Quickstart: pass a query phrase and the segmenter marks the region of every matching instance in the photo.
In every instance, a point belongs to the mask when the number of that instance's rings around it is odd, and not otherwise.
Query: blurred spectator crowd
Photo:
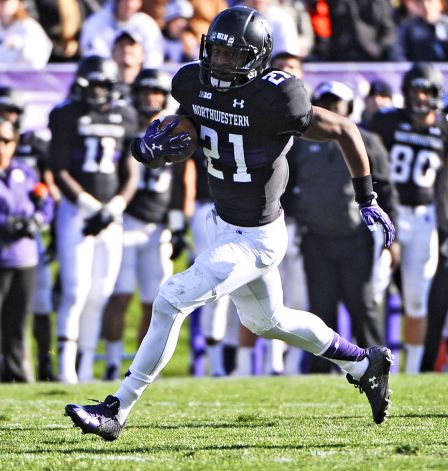
[[[141,341],[151,320],[152,303],[160,285],[173,271],[176,260],[188,264],[204,245],[203,222],[211,204],[206,181],[206,160],[200,152],[184,165],[155,170],[145,169],[129,155],[129,143],[155,118],[176,112],[176,104],[170,95],[170,73],[183,63],[198,59],[202,37],[215,15],[229,6],[242,5],[259,10],[272,24],[274,41],[272,65],[303,79],[315,104],[357,120],[368,147],[380,198],[397,222],[404,206],[390,167],[389,149],[377,113],[407,103],[409,90],[400,82],[401,92],[384,80],[372,80],[362,97],[344,82],[322,80],[316,88],[307,83],[306,64],[312,64],[318,77],[320,63],[427,63],[434,67],[448,60],[448,10],[445,0],[45,0],[0,0],[0,381],[58,380],[69,384],[94,380],[94,362],[100,338],[105,342],[106,367],[102,378],[113,381],[123,374],[125,314],[137,289],[142,313],[135,346]],[[379,235],[373,238],[350,219],[351,233],[339,234],[333,242],[323,241],[320,232],[337,233],[335,227],[318,228],[313,239],[313,221],[297,218],[297,211],[307,216],[306,200],[297,205],[295,198],[303,189],[328,188],[331,197],[316,214],[328,211],[349,218],[352,195],[345,190],[350,177],[338,168],[332,170],[341,175],[333,196],[324,166],[317,181],[300,179],[314,174],[306,155],[338,156],[338,148],[296,142],[290,152],[291,181],[284,202],[289,222],[290,244],[281,269],[287,306],[312,310],[336,330],[341,316],[361,346],[395,341],[396,349],[406,348],[405,372],[441,370],[440,357],[448,331],[444,326],[448,302],[445,298],[447,229],[444,211],[445,187],[443,181],[446,162],[433,170],[442,176],[427,185],[434,189],[438,218],[422,243],[433,255],[430,266],[418,267],[426,281],[419,314],[408,311],[402,285],[407,279],[400,271],[400,248],[381,253]],[[191,373],[198,375],[296,374],[302,372],[325,372],[321,366],[278,341],[261,341],[242,328],[228,298],[191,315]],[[64,101],[55,105],[39,131],[23,128],[27,105],[19,88],[3,83],[2,72],[10,70],[44,70],[48,64],[71,63],[76,70]],[[447,111],[443,80],[435,78],[437,105],[434,118],[444,131]],[[26,331],[27,315],[32,312],[37,355],[35,368],[31,363]],[[389,318],[392,313],[409,316],[402,339],[401,326],[392,326]],[[430,336],[420,320],[437,310],[436,320],[430,318]],[[343,209],[331,207],[331,201],[345,200]],[[399,78],[404,81],[409,68],[407,64]],[[351,257],[351,250],[367,257]],[[346,264],[355,278],[343,271]],[[442,143],[448,150],[448,134]],[[345,253],[345,262],[335,259]]]

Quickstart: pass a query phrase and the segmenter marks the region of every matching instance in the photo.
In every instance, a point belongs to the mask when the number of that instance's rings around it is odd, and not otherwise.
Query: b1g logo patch
[[[212,98],[212,93],[201,90],[199,93],[198,97],[201,98],[211,100]]]

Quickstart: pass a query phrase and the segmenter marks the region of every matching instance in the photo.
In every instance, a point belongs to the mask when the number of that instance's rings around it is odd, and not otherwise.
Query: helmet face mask
[[[444,81],[443,74],[430,63],[416,63],[411,68],[404,76],[402,86],[402,92],[405,99],[405,104],[410,113],[416,116],[425,116],[442,108],[442,100],[444,92]]]
[[[201,82],[220,91],[224,91],[246,85],[256,78],[268,65],[272,51],[272,35],[270,27],[266,19],[255,10],[244,7],[234,7],[223,11],[214,19],[206,35],[202,35],[200,54],[200,65],[201,69],[200,76]]]

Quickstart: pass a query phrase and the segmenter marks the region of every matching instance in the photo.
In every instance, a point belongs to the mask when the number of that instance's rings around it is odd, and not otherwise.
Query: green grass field
[[[124,434],[116,442],[106,442],[95,436],[81,434],[80,429],[72,428],[70,418],[63,416],[64,405],[69,402],[89,403],[88,398],[103,399],[106,394],[114,392],[118,384],[99,383],[79,386],[68,386],[59,384],[3,385],[0,389],[0,470],[9,470],[253,470],[409,470],[448,469],[448,374],[412,376],[398,375],[392,377],[393,403],[390,420],[379,427],[372,422],[367,399],[338,376],[257,377],[245,379],[162,378],[150,387],[134,409]]]

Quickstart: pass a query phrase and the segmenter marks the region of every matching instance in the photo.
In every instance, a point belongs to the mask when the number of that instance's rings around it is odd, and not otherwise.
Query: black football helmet
[[[144,68],[139,73],[132,84],[131,91],[132,100],[135,107],[139,112],[148,118],[150,118],[166,107],[168,97],[171,91],[171,78],[169,74],[165,72],[156,69]],[[165,94],[165,99],[162,106],[155,106],[141,98],[141,91],[150,91],[152,90],[158,90]]]
[[[120,77],[117,63],[112,59],[106,58],[96,55],[91,55],[80,60],[76,74],[75,83],[80,92],[80,100],[87,102],[91,107],[96,107],[108,104],[119,97],[119,87]]]
[[[442,108],[442,103],[444,92],[444,78],[442,73],[432,63],[416,62],[404,75],[402,85],[402,92],[406,107],[411,113],[419,115],[425,115],[431,112]],[[429,93],[429,99],[422,102],[417,98],[411,95],[412,89],[423,89]]]
[[[202,83],[222,91],[243,86],[255,79],[268,65],[272,52],[272,31],[267,19],[257,11],[247,7],[237,6],[225,10],[218,14],[212,22],[206,35],[202,35],[200,52],[199,56],[200,62],[200,79]],[[219,45],[231,49],[235,54],[234,65],[219,65],[213,63],[213,45]]]

